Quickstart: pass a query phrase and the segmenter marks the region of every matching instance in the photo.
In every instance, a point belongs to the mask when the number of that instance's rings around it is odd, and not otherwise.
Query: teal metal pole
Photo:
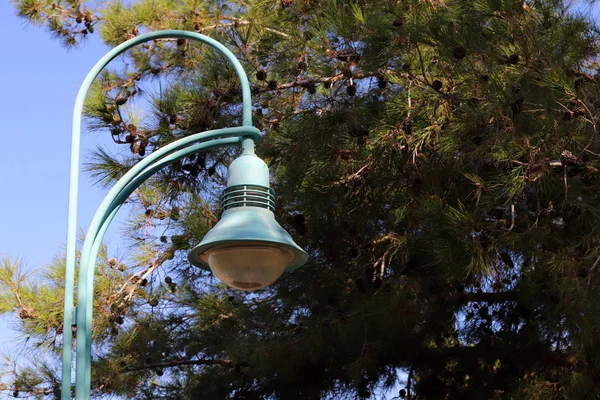
[[[242,132],[236,132],[234,128],[224,136],[239,134],[239,138],[251,139],[256,140],[260,136],[258,130],[252,127],[251,92],[249,82],[245,72],[239,61],[225,46],[211,38],[194,32],[169,30],[144,34],[121,44],[102,57],[90,71],[83,82],[76,99],[73,113],[71,151],[70,180],[68,208],[65,284],[64,314],[63,329],[63,358],[61,400],[67,400],[71,398],[72,327],[73,323],[73,300],[75,275],[76,253],[77,201],[79,174],[81,119],[85,97],[95,78],[106,65],[116,57],[135,45],[148,41],[163,38],[182,38],[201,42],[210,45],[226,57],[234,67],[240,81],[242,90],[243,112],[243,127],[250,128]],[[87,391],[77,390],[79,385],[83,385],[79,372],[76,379],[76,399],[89,399],[90,379],[84,379],[87,383]],[[91,364],[91,355],[79,352],[80,347],[78,342],[77,351],[77,364],[81,363],[89,368]],[[90,330],[91,338],[91,316],[90,326],[78,326],[78,339],[80,330]],[[79,279],[79,293],[81,293],[81,284],[88,279]],[[102,237],[108,225],[101,225]],[[118,205],[110,215],[114,215],[118,209]],[[92,301],[90,295],[89,300],[91,308]]]

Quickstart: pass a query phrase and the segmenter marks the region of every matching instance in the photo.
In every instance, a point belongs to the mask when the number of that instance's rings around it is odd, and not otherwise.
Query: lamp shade
[[[229,170],[228,186],[225,190],[221,202],[224,210],[220,221],[206,234],[201,243],[189,252],[188,259],[193,265],[203,268],[210,268],[217,277],[229,286],[241,290],[254,290],[263,288],[271,284],[280,277],[283,272],[293,270],[307,262],[307,253],[295,243],[291,237],[276,221],[273,214],[274,200],[273,192],[268,186],[268,170],[262,160],[252,154],[244,154],[234,161]]]

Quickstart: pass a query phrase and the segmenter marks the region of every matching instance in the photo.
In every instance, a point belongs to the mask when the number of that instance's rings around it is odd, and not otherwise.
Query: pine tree
[[[310,255],[310,263],[260,293],[237,293],[222,286],[208,273],[191,267],[184,255],[218,219],[218,198],[233,149],[190,157],[157,174],[131,199],[136,208],[128,227],[135,254],[120,262],[109,257],[106,249],[98,263],[93,379],[94,393],[141,399],[263,399],[375,398],[375,394],[401,386],[400,397],[414,399],[583,399],[599,397],[600,355],[597,331],[600,324],[600,207],[600,145],[598,141],[598,30],[593,22],[563,1],[481,0],[264,0],[192,2],[150,1],[96,3],[26,0],[15,3],[20,15],[49,29],[67,45],[85,45],[84,37],[97,34],[111,47],[144,31],[173,28],[197,31],[223,42],[240,58],[252,82],[255,123],[265,133],[257,151],[267,160],[274,176],[278,219]],[[183,40],[161,40],[130,50],[124,64],[101,75],[85,106],[89,127],[113,136],[115,149],[99,149],[87,169],[100,183],[109,186],[139,159],[175,139],[197,132],[239,123],[240,90],[232,69],[210,50]],[[0,271],[2,312],[17,311],[23,331],[39,342],[50,363],[19,371],[4,389],[52,397],[62,327],[60,302],[48,299],[62,284],[60,259],[50,268],[44,284],[22,277],[8,259]]]

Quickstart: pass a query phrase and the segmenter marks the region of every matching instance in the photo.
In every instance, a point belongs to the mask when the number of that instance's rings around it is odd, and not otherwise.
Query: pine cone
[[[402,127],[404,131],[407,135],[411,135],[412,133],[412,120],[408,119],[406,119],[403,123]]]
[[[579,162],[577,157],[571,152],[567,150],[564,150],[561,154],[560,159],[562,164],[566,166],[570,166],[577,165]]]
[[[464,58],[466,55],[466,50],[465,48],[461,46],[458,46],[453,49],[453,55],[456,59],[460,60]]]
[[[21,309],[19,313],[19,317],[22,319],[33,319],[35,318],[33,310],[29,308],[25,307]]]
[[[263,70],[258,70],[256,74],[256,78],[261,81],[262,81],[266,80],[267,76],[267,73]]]
[[[293,218],[293,224],[296,231],[298,235],[302,236],[306,233],[307,229],[305,223],[305,216],[302,214],[295,214]]]

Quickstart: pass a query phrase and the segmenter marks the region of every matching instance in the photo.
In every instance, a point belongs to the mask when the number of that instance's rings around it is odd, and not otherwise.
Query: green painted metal
[[[177,160],[197,152],[213,148],[232,145],[240,143],[240,138],[233,137],[207,141],[197,144],[170,154],[153,162],[141,162],[136,165],[137,170],[131,170],[117,182],[106,197],[96,213],[89,228],[82,249],[79,270],[79,280],[78,303],[84,305],[80,310],[77,321],[77,355],[83,355],[83,363],[77,361],[76,374],[77,383],[84,381],[81,385],[76,384],[76,399],[84,398],[88,395],[91,382],[91,347],[92,319],[93,313],[92,300],[95,261],[105,232],[117,211],[130,195],[136,189],[151,176],[165,166]],[[170,150],[167,145],[163,149]]]
[[[71,368],[72,350],[73,298],[75,275],[76,254],[77,198],[79,175],[81,124],[82,112],[85,98],[95,78],[106,65],[116,57],[132,47],[147,41],[164,38],[181,38],[196,41],[210,45],[226,57],[233,65],[241,84],[243,107],[243,125],[248,131],[236,132],[226,129],[221,132],[225,136],[229,135],[238,137],[245,152],[253,150],[254,142],[259,136],[258,131],[252,127],[251,93],[248,79],[240,63],[230,51],[220,43],[206,36],[194,32],[170,30],[148,33],[132,39],[116,47],[99,60],[90,71],[81,86],[74,105],[72,127],[69,200],[68,205],[67,240],[66,257],[63,344],[62,392],[61,400],[71,399]],[[90,377],[91,353],[84,351],[86,346],[91,344],[91,314],[88,319],[87,313],[79,312],[77,316],[78,321],[77,372],[75,387],[77,400],[88,400],[90,395]],[[92,297],[85,289],[91,286],[88,279],[79,280],[79,304],[91,309]],[[94,237],[103,235],[108,225],[101,223]],[[91,275],[93,281],[93,267],[83,266],[84,253],[79,267],[92,271],[83,276]],[[88,245],[91,254],[99,249],[99,242]],[[120,206],[116,206],[108,215],[107,220],[112,219]],[[82,349],[79,339],[80,335],[89,337]],[[86,255],[85,259],[89,259],[91,264],[95,264],[95,259]],[[151,162],[147,162],[144,167],[148,167]]]
[[[307,253],[295,243],[289,234],[275,220],[273,212],[266,208],[252,207],[236,207],[224,211],[219,222],[206,234],[200,244],[190,251],[187,259],[194,265],[201,268],[208,269],[208,265],[201,259],[201,254],[212,247],[223,245],[244,244],[253,244],[259,242],[266,242],[287,248],[294,254],[294,258],[285,270],[289,272],[305,264],[308,258]]]
[[[270,243],[287,248],[294,254],[294,258],[285,271],[290,271],[304,264],[309,256],[293,240],[289,234],[278,224],[274,217],[274,194],[270,188],[269,175],[269,170],[265,162],[254,154],[253,148],[244,149],[243,154],[234,160],[229,167],[227,185],[222,197],[222,203],[223,213],[220,221],[205,235],[200,244],[193,249],[188,255],[188,259],[193,265],[203,268],[209,267],[201,256],[208,249],[216,246],[238,244]]]
[[[254,154],[254,152],[245,152],[234,160],[231,163],[228,170],[227,187],[239,185],[254,185],[268,188],[270,185],[270,177],[269,170],[265,162]]]
[[[274,211],[275,207],[275,193],[271,188],[255,185],[235,185],[226,187],[221,198],[221,206],[222,210],[226,210],[232,208],[252,205],[253,206],[265,208]]]

